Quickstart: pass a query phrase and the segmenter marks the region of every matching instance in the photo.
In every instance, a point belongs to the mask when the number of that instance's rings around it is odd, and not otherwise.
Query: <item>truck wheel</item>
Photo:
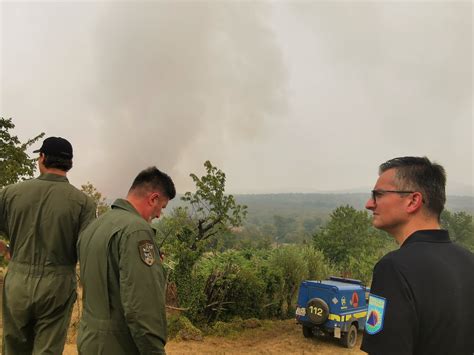
[[[354,347],[357,341],[357,329],[356,327],[353,323],[350,327],[348,332],[344,333],[341,339],[343,346],[350,349]]]
[[[324,323],[327,319],[329,315],[329,308],[327,304],[323,299],[319,298],[314,298],[307,302],[306,309],[306,314],[312,323],[318,325]]]
[[[307,338],[311,338],[313,335],[313,330],[312,328],[307,326],[303,326],[302,328],[304,337]]]

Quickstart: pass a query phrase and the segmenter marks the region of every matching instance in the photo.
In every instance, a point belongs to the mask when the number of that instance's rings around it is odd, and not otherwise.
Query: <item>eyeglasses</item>
[[[414,193],[415,191],[394,190],[372,190],[371,193],[372,199],[375,203],[376,201],[376,199],[382,196],[387,193],[397,193],[401,194],[406,193]]]

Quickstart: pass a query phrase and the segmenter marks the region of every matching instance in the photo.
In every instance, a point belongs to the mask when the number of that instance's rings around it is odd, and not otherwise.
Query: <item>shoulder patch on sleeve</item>
[[[139,254],[141,259],[146,265],[151,266],[155,263],[155,251],[154,246],[152,241],[148,240],[142,240],[138,242],[138,244]]]
[[[383,330],[383,326],[384,316],[387,300],[384,298],[370,293],[365,329],[367,333],[372,335],[378,333]]]

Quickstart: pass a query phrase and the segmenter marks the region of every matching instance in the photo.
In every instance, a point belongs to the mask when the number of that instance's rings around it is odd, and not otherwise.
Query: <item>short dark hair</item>
[[[175,186],[171,178],[165,173],[161,171],[155,167],[150,167],[140,172],[134,180],[131,187],[129,191],[133,191],[142,190],[146,192],[157,190],[166,195],[166,197],[170,200],[174,198],[176,194]]]
[[[44,159],[43,164],[47,169],[53,168],[61,170],[67,172],[72,168],[73,164],[72,159],[68,159],[66,158],[53,155],[48,155],[44,153],[40,153],[44,155]]]
[[[421,192],[427,210],[434,214],[439,218],[442,211],[443,211],[446,200],[445,185],[446,187],[446,173],[444,168],[440,165],[431,161],[426,157],[400,157],[389,160],[380,165],[379,170],[380,174],[390,169],[396,169],[395,177],[399,186],[396,187],[402,190],[412,190]]]

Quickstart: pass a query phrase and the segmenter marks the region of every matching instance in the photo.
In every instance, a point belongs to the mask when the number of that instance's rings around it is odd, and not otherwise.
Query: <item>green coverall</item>
[[[165,277],[158,250],[153,240],[155,233],[147,221],[141,217],[134,207],[127,200],[119,199],[114,202],[111,210],[89,225],[81,235],[78,242],[78,250],[83,288],[83,315],[80,323],[78,337],[78,349],[80,354],[88,355],[95,354],[131,355],[136,354],[163,354],[167,335],[165,307]]]
[[[5,233],[10,242],[11,259],[4,282],[3,301],[3,354],[62,354],[73,305],[76,298],[76,288],[75,267],[77,259],[76,244],[79,234],[95,217],[95,205],[92,200],[69,183],[67,177],[54,174],[43,174],[37,178],[6,187],[0,191],[0,231]]]

